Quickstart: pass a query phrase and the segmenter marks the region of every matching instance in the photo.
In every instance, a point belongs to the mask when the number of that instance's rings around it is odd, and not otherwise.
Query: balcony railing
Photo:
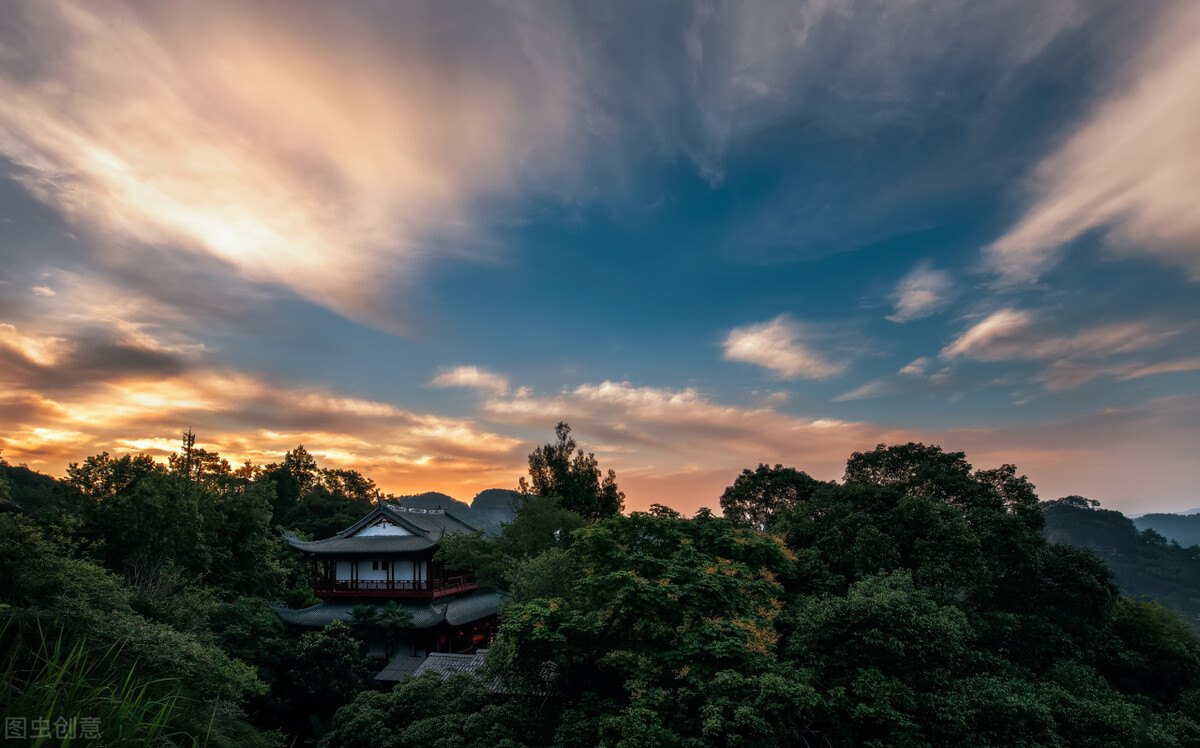
[[[441,595],[477,589],[478,585],[474,575],[466,574],[429,580],[340,580],[318,579],[315,585],[315,593],[320,597],[433,597]]]

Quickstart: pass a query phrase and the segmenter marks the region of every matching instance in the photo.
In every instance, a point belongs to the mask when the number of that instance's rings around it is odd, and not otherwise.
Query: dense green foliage
[[[1132,597],[1148,597],[1179,613],[1193,629],[1200,633],[1200,547],[1183,547],[1149,527],[1139,530],[1134,521],[1117,512],[1100,508],[1097,502],[1073,496],[1041,503],[1046,522],[1045,534],[1050,541],[1091,549],[1106,562],[1123,592]]]
[[[330,732],[321,741],[320,746],[338,746],[342,748],[403,748],[409,746],[428,748],[521,748],[526,745],[513,735],[538,736],[543,732],[537,711],[517,699],[496,696],[477,679],[467,675],[455,675],[443,681],[436,674],[428,673],[419,677],[406,679],[388,693],[365,691],[335,715]]]
[[[393,635],[411,624],[399,609],[360,610],[352,622],[301,635],[286,629],[267,600],[308,601],[308,574],[280,538],[280,529],[327,535],[359,519],[381,496],[372,481],[354,472],[322,469],[301,446],[276,465],[233,467],[188,439],[166,466],[142,456],[97,455],[70,467],[64,481],[0,463],[0,676],[9,715],[96,716],[109,743],[268,745],[319,740],[322,746],[843,746],[1014,745],[1107,746],[1200,744],[1200,641],[1182,618],[1159,603],[1123,597],[1141,579],[1150,595],[1179,608],[1174,593],[1194,588],[1195,548],[1183,549],[1078,496],[1042,504],[1013,466],[974,471],[963,454],[916,443],[853,454],[841,482],[822,482],[782,464],[743,471],[721,497],[722,517],[705,510],[688,519],[661,505],[624,517],[619,492],[560,424],[556,441],[530,454],[531,481],[511,496],[518,513],[495,533],[445,538],[441,559],[511,593],[485,674],[407,679],[388,692],[374,691],[361,639]]]
[[[405,682],[390,694],[365,694],[339,713],[323,746],[495,743],[516,746],[824,746],[1033,745],[1072,746],[1193,745],[1200,739],[1200,641],[1176,615],[1155,603],[1122,599],[1108,567],[1093,552],[1044,540],[1043,514],[1032,486],[1011,465],[973,472],[964,455],[917,443],[853,454],[842,483],[821,483],[792,468],[763,466],[743,472],[721,498],[724,518],[704,511],[689,519],[663,507],[582,525],[568,539],[514,552],[512,539],[473,539],[458,560],[508,564],[503,580],[512,592],[483,684],[498,685],[498,694],[461,685],[469,703],[447,697],[445,684],[429,678]],[[464,729],[469,711],[507,707],[536,713],[534,720],[517,717]],[[404,726],[383,736],[385,726],[398,718]],[[403,716],[406,705],[419,709],[419,719]],[[361,742],[367,734],[386,742]]]
[[[11,708],[30,708],[32,695],[40,694],[67,718],[101,716],[102,704],[113,705],[117,715],[142,714],[130,724],[105,718],[103,731],[115,744],[151,740],[218,745],[272,745],[283,739],[280,731],[296,737],[312,736],[313,715],[326,720],[341,702],[316,697],[292,676],[299,656],[317,657],[285,626],[266,601],[282,599],[297,605],[312,600],[308,570],[281,537],[280,529],[331,533],[361,518],[380,496],[372,481],[353,471],[320,469],[302,446],[289,453],[281,464],[234,469],[217,454],[197,447],[190,432],[165,466],[144,455],[96,455],[69,466],[64,481],[0,462],[0,604],[5,604],[5,652],[25,653],[8,661]],[[371,625],[380,630],[406,625],[401,616],[383,617]],[[67,670],[78,675],[73,692],[55,673]],[[366,682],[359,676],[341,701],[348,701]],[[362,643],[351,638],[356,655]]]

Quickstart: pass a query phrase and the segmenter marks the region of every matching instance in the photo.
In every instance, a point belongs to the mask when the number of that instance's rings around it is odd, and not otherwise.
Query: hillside
[[[1116,511],[1103,509],[1077,497],[1041,502],[1046,521],[1044,535],[1048,541],[1092,549],[1108,564],[1122,590],[1131,597],[1148,597],[1177,612],[1196,630],[1200,633],[1200,548],[1182,546],[1150,526],[1152,522],[1143,523],[1144,518],[1134,521]]]
[[[1139,530],[1152,529],[1170,540],[1174,540],[1180,545],[1186,547],[1200,544],[1200,514],[1179,514],[1153,513],[1142,515],[1132,520]]]

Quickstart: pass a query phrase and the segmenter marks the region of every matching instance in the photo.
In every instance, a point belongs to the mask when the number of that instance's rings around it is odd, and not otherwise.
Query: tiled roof
[[[413,657],[405,655],[398,655],[379,673],[374,677],[378,681],[397,682],[407,675],[412,675],[425,661],[426,657]]]
[[[436,672],[444,679],[452,674],[461,673],[474,674],[484,663],[487,649],[480,649],[474,654],[430,653],[413,674],[420,675],[426,672]]]
[[[360,553],[371,554],[412,552],[434,548],[438,545],[436,540],[416,535],[380,535],[361,537],[344,537],[338,536],[316,541],[303,541],[296,538],[294,534],[288,533],[284,537],[293,548],[305,552],[323,554],[343,554]]]
[[[472,654],[429,653],[426,658],[397,657],[377,676],[376,680],[394,682],[400,680],[408,675],[419,676],[427,672],[437,673],[442,680],[459,673],[478,675],[485,662],[488,649],[484,648]],[[546,696],[554,692],[553,684],[558,670],[552,662],[543,662],[537,668],[534,683],[522,682],[509,683],[496,676],[489,677],[482,683],[495,693]],[[418,660],[419,664],[411,671],[412,660]]]
[[[433,602],[396,601],[412,615],[414,628],[421,629],[430,628],[444,621],[453,626],[459,626],[497,613],[504,596],[500,592],[492,590],[478,590],[461,596],[440,599]],[[325,602],[306,608],[294,610],[275,602],[272,606],[285,622],[298,626],[320,628],[336,620],[352,622],[354,607],[365,605],[382,608],[386,601],[374,599],[367,601],[349,601]]]
[[[337,555],[354,553],[373,554],[396,552],[400,553],[424,550],[435,547],[443,535],[474,532],[475,528],[445,510],[429,510],[403,507],[383,501],[374,510],[354,524],[329,538],[311,541],[300,540],[292,533],[285,533],[284,537],[293,548],[308,553]],[[354,536],[354,534],[382,515],[412,534],[404,535],[382,535]]]

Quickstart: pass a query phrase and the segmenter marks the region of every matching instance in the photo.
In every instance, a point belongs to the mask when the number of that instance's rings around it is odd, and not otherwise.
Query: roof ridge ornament
[[[440,508],[436,509],[427,509],[412,507],[406,507],[399,505],[397,505],[392,507],[395,511],[418,514],[445,515],[445,510]]]

